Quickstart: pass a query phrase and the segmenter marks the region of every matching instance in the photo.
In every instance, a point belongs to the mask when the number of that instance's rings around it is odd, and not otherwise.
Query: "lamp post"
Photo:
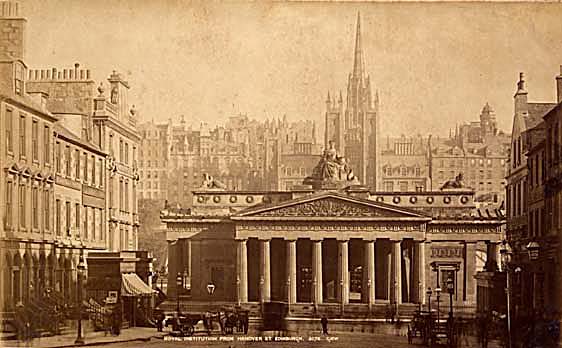
[[[512,252],[511,248],[506,240],[504,240],[501,247],[500,252],[501,260],[502,264],[502,268],[505,269],[506,275],[506,296],[507,318],[507,330],[508,348],[512,348],[511,327],[511,321],[510,298],[511,291],[510,278],[510,267],[509,263],[511,262]]]
[[[372,308],[372,301],[370,297],[371,281],[370,277],[367,281],[367,292],[368,310],[368,314],[369,318],[371,316]]]
[[[453,300],[454,286],[454,282],[452,278],[450,277],[449,277],[446,282],[447,286],[447,290],[449,294],[450,300],[450,302],[449,317],[451,321],[453,317]]]
[[[287,284],[287,305],[288,307],[287,310],[289,314],[291,311],[291,288],[290,290],[291,284],[291,280],[289,276],[287,279],[286,286]]]
[[[211,297],[213,295],[216,288],[216,286],[211,282],[209,282],[206,287],[208,293]]]
[[[535,263],[539,257],[539,252],[540,246],[537,242],[533,240],[533,241],[529,242],[526,246],[531,263]],[[531,303],[532,305],[532,316],[531,323],[532,321],[531,335],[535,335],[535,325],[536,321],[537,309],[535,305],[537,302],[535,298],[535,293],[533,290]],[[531,266],[530,268],[532,273],[531,274],[534,283],[535,281],[535,267]],[[518,268],[513,271],[518,272]],[[540,304],[539,307],[540,310]]]
[[[341,304],[341,314],[343,317],[344,311],[344,301],[345,303],[344,294],[344,280],[342,279],[340,279],[340,286],[341,292],[340,290]]]
[[[431,288],[432,287],[428,287],[428,288],[426,292],[426,293],[428,297],[428,310],[431,315],[431,300],[432,292],[433,292]]]
[[[176,311],[178,314],[179,316],[180,310],[180,290],[182,286],[183,282],[183,279],[181,273],[178,272],[176,278],[176,292],[177,304]]]
[[[77,333],[77,337],[75,341],[75,345],[84,345],[85,341],[82,330],[82,290],[83,292],[82,285],[83,287],[82,277],[84,276],[86,267],[84,260],[83,253],[79,257],[79,262],[77,266],[77,273],[78,301],[78,320]]]
[[[241,300],[240,297],[241,293],[240,284],[241,286],[241,281],[239,276],[238,275],[236,279],[237,295],[237,304],[240,308],[241,304]]]
[[[437,304],[437,322],[439,322],[440,318],[440,297],[441,289],[442,288],[438,287],[435,289]]]

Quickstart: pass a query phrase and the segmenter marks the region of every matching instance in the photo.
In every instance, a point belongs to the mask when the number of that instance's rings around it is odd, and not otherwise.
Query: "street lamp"
[[[370,277],[367,281],[367,290],[368,310],[368,314],[369,318],[371,316],[372,308],[372,300],[370,296],[371,292],[371,281]]]
[[[216,288],[216,286],[211,282],[209,282],[206,287],[208,293],[211,297],[213,295]]]
[[[82,298],[83,284],[82,279],[85,274],[86,266],[84,260],[83,253],[79,257],[79,262],[77,266],[77,272],[78,302],[77,307],[78,305],[78,320],[77,333],[77,337],[75,341],[75,345],[84,345],[85,341],[82,330]]]
[[[437,322],[439,322],[440,310],[440,298],[441,288],[439,287],[438,286],[435,290],[436,294],[437,306]]]
[[[180,310],[180,290],[182,286],[183,282],[183,279],[181,273],[178,272],[176,278],[176,292],[177,304],[176,311],[178,314],[179,316]]]
[[[449,317],[451,321],[453,317],[453,300],[454,286],[454,282],[452,278],[450,277],[446,280],[447,290],[449,294],[450,300],[450,304]]]
[[[510,265],[512,254],[512,250],[508,242],[504,240],[501,247],[500,252],[501,260],[502,264],[502,268],[505,269],[506,275],[506,288],[507,320],[507,324],[508,348],[512,348],[511,329],[511,324],[510,301],[510,295],[511,291],[510,284]]]
[[[428,297],[428,310],[431,316],[431,297],[433,292],[430,286],[427,290],[426,293]]]
[[[526,248],[528,252],[530,260],[537,260],[539,256],[539,251],[540,247],[539,243],[535,241],[532,241],[527,244]]]
[[[237,302],[238,306],[241,306],[241,301],[240,297],[241,293],[240,284],[241,286],[241,281],[239,276],[238,275],[236,279],[237,297]]]
[[[288,313],[292,312],[291,311],[291,288],[290,290],[291,284],[291,278],[289,277],[288,276],[286,284],[287,286],[287,297]]]
[[[345,301],[344,296],[344,280],[342,279],[340,279],[340,286],[341,306],[341,313],[342,317],[344,313],[344,305]]]

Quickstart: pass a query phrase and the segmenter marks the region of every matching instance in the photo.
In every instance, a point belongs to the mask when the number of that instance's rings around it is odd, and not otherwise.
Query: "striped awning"
[[[124,296],[151,296],[155,291],[150,287],[141,279],[134,273],[130,273],[128,274],[122,274],[121,295]]]

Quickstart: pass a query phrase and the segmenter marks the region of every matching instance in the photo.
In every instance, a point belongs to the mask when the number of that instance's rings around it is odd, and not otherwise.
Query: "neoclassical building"
[[[253,309],[259,308],[258,304],[271,301],[288,302],[292,315],[308,316],[314,313],[330,313],[335,308],[351,315],[380,313],[391,304],[396,304],[399,310],[406,311],[426,302],[427,287],[446,289],[445,283],[450,277],[454,282],[454,304],[458,309],[473,310],[476,302],[476,284],[474,276],[487,262],[495,262],[502,237],[503,216],[500,211],[477,210],[473,200],[474,191],[465,189],[459,184],[460,188],[434,192],[372,192],[360,185],[349,185],[349,181],[325,176],[331,170],[324,170],[330,159],[325,155],[317,167],[323,168],[304,181],[313,185],[303,185],[288,192],[248,192],[219,190],[208,184],[193,194],[193,206],[189,209],[167,209],[161,212],[161,220],[167,224],[167,237],[169,249],[169,295],[172,300],[161,308],[175,310],[175,296],[179,295],[185,311],[197,304],[230,303]],[[178,274],[182,280],[181,287],[176,286]],[[208,290],[208,285],[215,285],[212,295]],[[442,296],[444,308],[449,302]]]

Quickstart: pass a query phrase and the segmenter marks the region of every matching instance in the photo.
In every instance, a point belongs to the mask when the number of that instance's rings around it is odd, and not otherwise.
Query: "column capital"
[[[376,242],[377,238],[375,237],[369,237],[367,238],[363,238],[363,241],[366,242]]]
[[[325,239],[323,238],[311,238],[311,241],[314,242],[321,242]]]
[[[283,239],[288,242],[295,242],[299,239],[298,238],[284,237]]]
[[[236,237],[235,240],[237,242],[247,242],[248,240],[248,238]]]
[[[337,237],[336,240],[338,242],[343,242],[341,243],[345,242],[346,243],[350,241],[350,239],[345,237]]]
[[[395,242],[400,242],[404,239],[400,238],[389,238],[389,241],[392,242],[397,243]]]
[[[260,237],[262,236],[258,237],[258,240],[262,242],[270,242],[272,238],[270,237]]]

